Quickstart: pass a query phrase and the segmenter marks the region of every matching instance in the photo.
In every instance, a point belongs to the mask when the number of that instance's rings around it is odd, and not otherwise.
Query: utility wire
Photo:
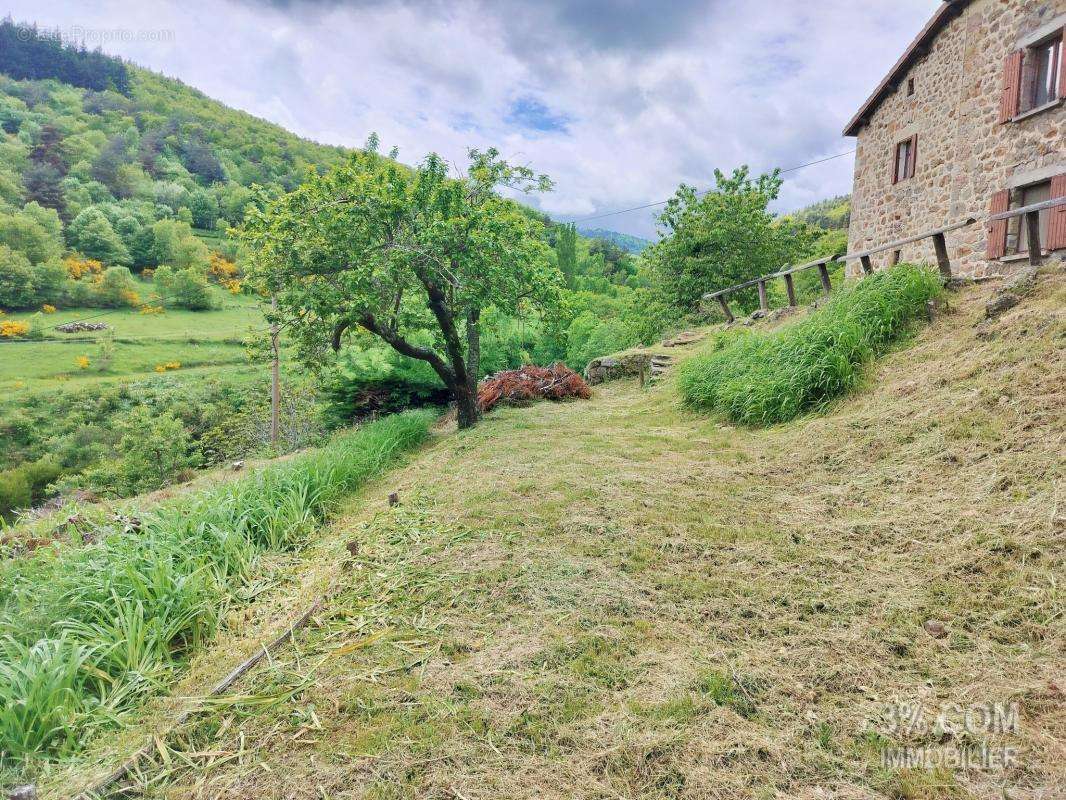
[[[564,221],[568,224],[575,224],[605,218],[635,211],[647,209],[667,204],[669,199],[647,204],[577,219]],[[857,150],[853,150],[781,170],[779,174],[785,174],[854,154]],[[697,196],[704,195],[713,191],[713,189],[706,189],[696,192]]]

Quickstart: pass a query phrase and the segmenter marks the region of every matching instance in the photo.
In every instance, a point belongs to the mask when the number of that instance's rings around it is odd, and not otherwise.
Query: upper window
[[[999,123],[1008,123],[1020,116],[1054,107],[1055,103],[1066,97],[1066,71],[1063,64],[1064,32],[1060,29],[1054,33],[1024,48],[1009,53],[1005,58],[999,114]]]
[[[913,177],[915,171],[917,148],[917,135],[896,144],[893,168],[893,184]]]
[[[1046,41],[1031,48],[1026,52],[1024,69],[1026,90],[1023,94],[1021,112],[1034,109],[1055,101],[1059,98],[1060,60],[1062,56],[1063,39],[1061,33],[1053,39]]]

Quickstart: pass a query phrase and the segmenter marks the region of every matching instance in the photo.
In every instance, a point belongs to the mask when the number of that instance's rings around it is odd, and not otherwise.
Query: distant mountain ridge
[[[600,228],[577,228],[578,232],[584,237],[609,241],[615,244],[627,252],[634,254],[639,254],[653,243],[640,237]]]

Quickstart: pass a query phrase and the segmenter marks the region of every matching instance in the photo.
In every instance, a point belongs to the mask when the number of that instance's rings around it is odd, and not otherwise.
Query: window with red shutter
[[[990,223],[988,230],[987,257],[990,260],[1002,258],[1006,252],[1007,228],[1007,220],[998,220]],[[1003,190],[994,194],[991,201],[990,214],[995,215],[1009,210],[1010,202],[1010,190]]]
[[[1060,95],[1059,78],[1060,74],[1063,39],[1061,31],[1055,36],[1029,48],[1025,51],[1023,59],[1023,88],[1019,108],[1023,112],[1042,107],[1059,99]]]
[[[1020,108],[1022,73],[1024,57],[1024,51],[1017,51],[1007,56],[1005,60],[1004,69],[1003,87],[1000,108],[999,121],[1004,124],[1018,114]]]
[[[1066,249],[1066,205],[1050,208],[1050,217],[1048,225],[1047,242],[1047,250],[1057,250]],[[1054,199],[1066,197],[1066,174],[1062,174],[1053,178],[1051,182],[1051,198]]]

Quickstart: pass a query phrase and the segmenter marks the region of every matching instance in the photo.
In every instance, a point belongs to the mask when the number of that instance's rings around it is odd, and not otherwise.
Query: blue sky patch
[[[523,96],[511,101],[505,121],[509,124],[528,130],[540,132],[567,132],[571,120],[567,115],[554,112],[540,100],[530,96]]]

